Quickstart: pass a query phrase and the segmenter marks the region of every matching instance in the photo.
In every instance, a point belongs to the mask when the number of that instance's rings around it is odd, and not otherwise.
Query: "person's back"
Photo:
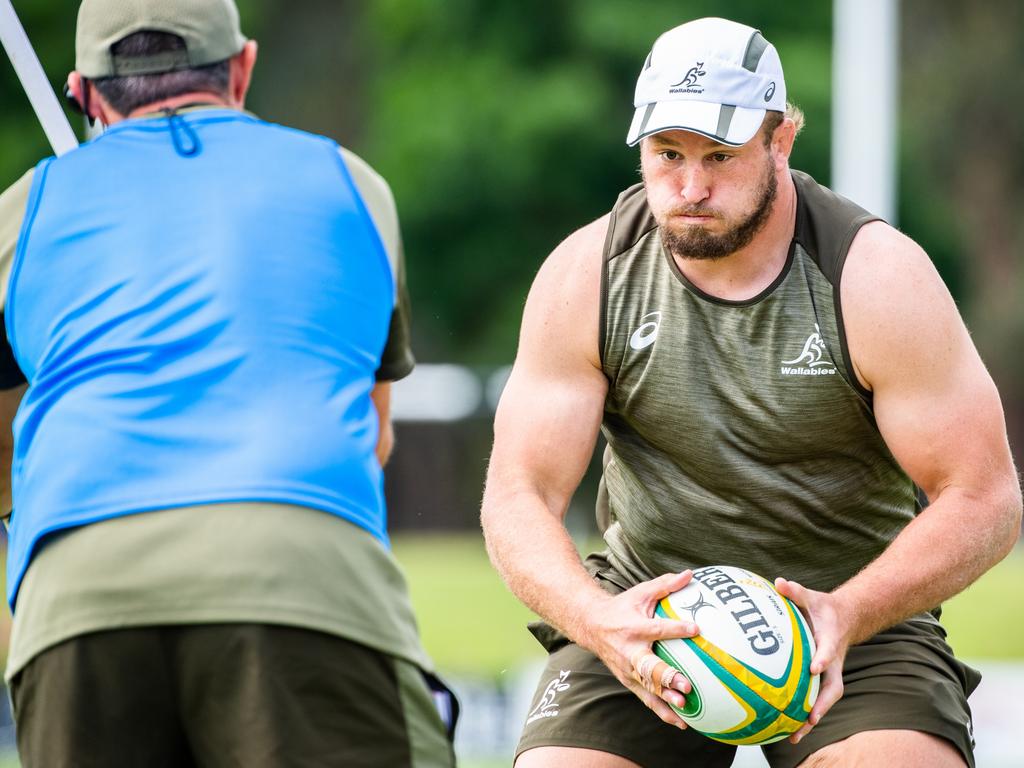
[[[390,266],[335,145],[226,110],[204,110],[183,116],[121,122],[87,146],[37,169],[9,289],[6,318],[18,364],[32,382],[18,417],[14,492],[20,511],[12,518],[9,585],[13,603],[23,568],[38,537],[55,528],[88,523],[130,511],[257,498],[315,506],[354,521],[385,539],[380,471],[375,455],[377,425],[369,395],[389,327],[394,289]],[[181,132],[195,147],[189,155],[175,150],[171,134]],[[83,196],[88,179],[109,180]],[[69,451],[79,454],[72,463],[57,460]]]
[[[391,446],[387,386],[412,368],[397,221],[388,186],[366,164],[330,140],[262,121],[240,110],[255,60],[255,44],[243,39],[231,0],[121,4],[86,0],[79,15],[78,67],[68,88],[87,113],[110,126],[100,137],[59,158],[46,160],[0,198],[0,218],[21,217],[17,247],[0,241],[0,257],[13,259],[4,315],[15,361],[29,384],[16,420],[8,591],[15,620],[7,669],[25,764],[96,760],[106,764],[214,764],[235,758],[248,765],[325,764],[341,755],[368,765],[450,765],[452,732],[433,702],[445,692],[418,640],[403,577],[388,550],[381,466]],[[123,719],[89,703],[96,698],[125,713]]]

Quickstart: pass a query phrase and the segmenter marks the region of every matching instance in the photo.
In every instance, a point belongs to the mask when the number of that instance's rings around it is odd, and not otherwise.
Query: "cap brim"
[[[720,143],[732,146],[741,146],[755,136],[763,121],[766,110],[687,100],[654,103],[637,108],[627,135],[627,144],[633,146],[646,137],[666,130],[684,130],[700,134]]]

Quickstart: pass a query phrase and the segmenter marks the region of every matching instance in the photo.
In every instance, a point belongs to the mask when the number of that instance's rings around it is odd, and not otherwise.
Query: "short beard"
[[[747,246],[764,226],[770,214],[777,195],[777,181],[773,165],[769,163],[766,177],[759,186],[757,203],[754,210],[741,222],[730,230],[718,235],[712,234],[701,226],[685,225],[673,230],[665,223],[668,219],[667,214],[659,224],[662,241],[671,254],[682,259],[693,260],[716,260],[724,258]],[[715,212],[700,205],[689,209],[677,209],[669,213],[679,215],[701,215]]]

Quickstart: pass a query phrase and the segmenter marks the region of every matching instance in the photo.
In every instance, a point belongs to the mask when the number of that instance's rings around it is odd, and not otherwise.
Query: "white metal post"
[[[899,0],[834,0],[832,95],[833,100],[832,141],[832,188],[895,225],[896,214],[896,159],[897,155]]]
[[[55,153],[59,155],[78,147],[78,141],[30,43],[10,0],[0,0],[0,39]]]

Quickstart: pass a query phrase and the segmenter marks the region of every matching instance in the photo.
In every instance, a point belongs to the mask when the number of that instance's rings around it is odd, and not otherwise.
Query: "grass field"
[[[534,617],[508,591],[488,561],[480,535],[405,535],[394,537],[394,551],[406,571],[424,642],[442,673],[455,676],[496,679],[505,674],[514,674],[528,663],[542,659],[544,654],[524,626]],[[1024,544],[969,589],[946,604],[942,617],[952,645],[962,659],[1024,660]],[[508,765],[508,758],[461,760],[461,768],[495,768]],[[19,768],[14,756],[0,755],[0,768]]]
[[[488,561],[481,535],[397,535],[393,540],[395,553],[406,572],[424,643],[438,667],[450,674],[477,676],[495,676],[503,674],[532,658],[541,658],[544,652],[525,627],[535,617],[507,589]]]
[[[489,564],[480,535],[396,535],[393,548],[406,571],[424,642],[440,669],[449,673],[495,677],[543,655],[541,650],[524,626],[533,616],[513,598]],[[959,656],[969,659],[1024,659],[1024,553],[1022,546],[963,593],[944,606],[943,622],[949,633],[949,641]]]

